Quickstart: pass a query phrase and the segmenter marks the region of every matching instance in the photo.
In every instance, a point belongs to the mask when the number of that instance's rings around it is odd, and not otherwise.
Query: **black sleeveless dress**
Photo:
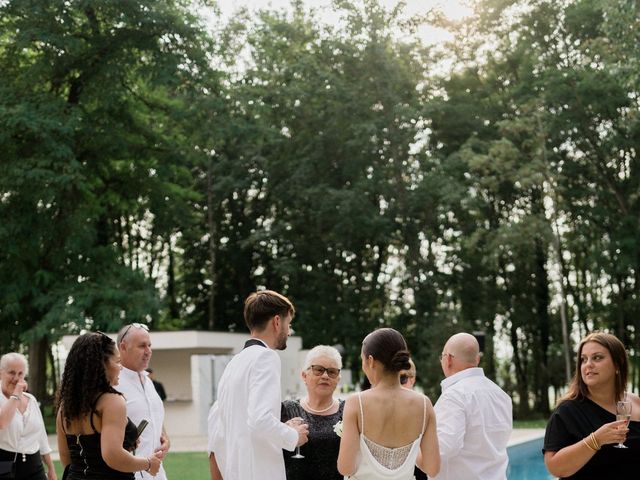
[[[85,435],[74,435],[65,433],[71,461],[68,467],[68,475],[65,479],[72,480],[101,480],[105,479],[116,480],[134,480],[134,472],[122,472],[115,470],[108,466],[102,457],[101,450],[101,435],[96,429],[93,422],[93,415],[97,413],[94,411],[91,416],[90,423],[94,433]],[[137,433],[136,425],[131,420],[127,418],[127,424],[125,430],[125,439],[123,445],[125,449],[130,451],[134,450]]]

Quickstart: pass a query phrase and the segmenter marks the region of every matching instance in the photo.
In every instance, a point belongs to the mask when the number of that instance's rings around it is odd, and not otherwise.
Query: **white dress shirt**
[[[505,480],[508,460],[506,447],[512,430],[512,399],[493,382],[485,377],[482,368],[469,368],[450,376],[441,382],[442,394],[434,406],[441,457],[441,470],[436,480],[462,480],[466,479],[489,480]]]
[[[254,345],[246,348],[232,359],[226,367],[219,383],[217,400],[211,408],[208,421],[209,433],[209,451],[214,452],[217,463],[224,480],[285,480],[286,476],[282,448],[293,452],[298,440],[298,432],[280,421],[281,399],[281,361],[277,353],[269,348]]]
[[[119,383],[114,388],[123,394],[126,401],[127,416],[137,425],[145,418],[149,423],[140,437],[140,442],[136,450],[136,456],[148,457],[153,455],[156,450],[160,448],[160,439],[162,432],[164,420],[164,405],[146,371],[139,373],[123,367],[119,376]],[[146,472],[135,472],[135,479],[160,480],[166,480],[166,474],[162,465],[160,470],[155,477]]]
[[[23,395],[28,398],[28,405],[23,415],[17,407],[11,422],[6,428],[0,429],[0,448],[7,451],[28,454],[40,453],[42,455],[49,454],[52,450],[49,445],[41,412],[34,396],[24,391]],[[17,403],[16,401],[6,397],[0,392],[0,408],[5,408],[8,402]]]

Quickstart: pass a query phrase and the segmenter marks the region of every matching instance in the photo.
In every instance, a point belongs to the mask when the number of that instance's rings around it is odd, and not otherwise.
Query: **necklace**
[[[332,398],[332,402],[331,403],[327,408],[320,410],[316,410],[310,407],[308,398],[303,399],[303,400],[306,405],[305,409],[312,413],[322,413],[326,412],[332,408],[335,404],[335,399]]]

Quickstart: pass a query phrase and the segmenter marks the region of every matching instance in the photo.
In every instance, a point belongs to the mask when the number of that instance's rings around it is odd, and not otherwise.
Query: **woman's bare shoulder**
[[[124,398],[121,394],[108,392],[101,395],[96,403],[96,410],[99,411],[103,410],[105,408],[126,408],[126,402]]]

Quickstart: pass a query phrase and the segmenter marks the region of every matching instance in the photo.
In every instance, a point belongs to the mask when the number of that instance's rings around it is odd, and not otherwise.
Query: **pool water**
[[[543,457],[541,450],[543,445],[543,438],[528,441],[508,448],[509,463],[507,471],[507,480],[547,480],[556,478],[549,474],[544,464]]]

